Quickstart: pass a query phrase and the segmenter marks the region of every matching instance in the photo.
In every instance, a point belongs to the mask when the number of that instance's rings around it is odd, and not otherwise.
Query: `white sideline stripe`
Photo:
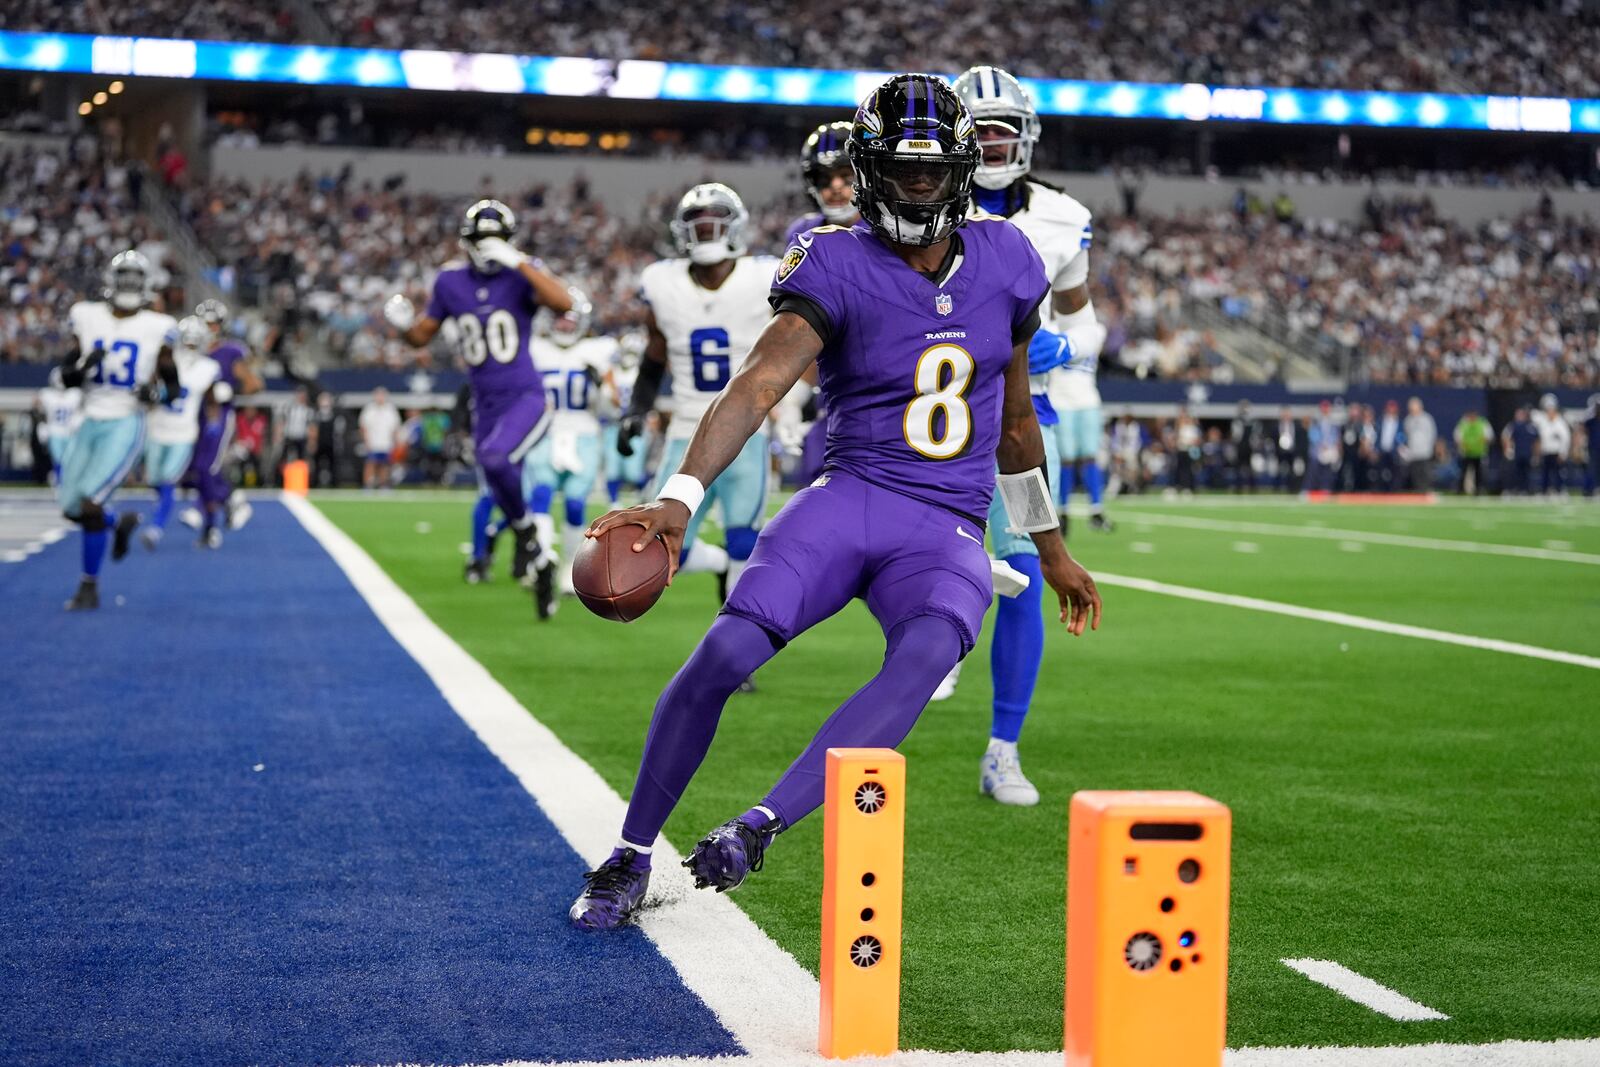
[[[1401,547],[1503,556],[1594,565],[1600,565],[1600,555],[1546,548],[1432,538],[1347,529],[1285,525],[1266,523],[1225,521],[1194,516],[1162,515],[1141,513],[1139,521],[1215,532],[1238,533],[1371,543]]]
[[[305,500],[285,494],[283,504],[330,555],[391,635],[422,667],[453,709],[515,776],[586,863],[596,866],[609,856],[626,806],[594,769],[569,749],[420,608],[353,540]],[[818,982],[724,895],[694,890],[679,854],[662,838],[656,842],[650,898],[658,902],[642,914],[639,925],[693,993],[697,994],[751,1057],[764,1064],[783,1056],[807,1053],[815,1060],[820,994]],[[571,873],[574,894],[580,886],[578,870]]]
[[[608,855],[626,806],[597,773],[522,707],[485,669],[430,619],[357,544],[305,500],[285,495],[281,501],[333,559],[397,642],[420,664],[450,704],[515,776],[586,862],[597,863]],[[687,1057],[562,1063],[560,1067],[817,1067],[831,1063],[815,1053],[819,991],[816,980],[725,897],[694,890],[677,865],[679,854],[660,838],[654,848],[662,863],[653,876],[652,897],[665,887],[667,901],[645,912],[640,924],[695,994],[700,996],[751,1055],[713,1058]],[[1600,1039],[1549,1043],[1512,1042],[1498,1045],[1437,1045],[1385,1048],[1245,1049],[1225,1054],[1229,1067],[1600,1067]],[[906,1051],[890,1057],[850,1061],[868,1067],[1060,1067],[1061,1052],[952,1052]],[[502,1067],[548,1067],[517,1060]],[[713,943],[704,936],[708,928],[718,931]]]
[[[1095,572],[1094,576],[1097,584],[1117,586],[1208,603],[1242,608],[1399,636],[1410,637],[1482,650],[1499,652],[1600,670],[1600,657],[1591,656],[1502,640],[1461,634],[1255,598],[1176,585],[1142,578]]]
[[[1316,983],[1324,986],[1361,1005],[1397,1021],[1408,1022],[1446,1020],[1449,1016],[1410,999],[1399,993],[1336,962],[1311,959],[1281,959],[1282,963]]]

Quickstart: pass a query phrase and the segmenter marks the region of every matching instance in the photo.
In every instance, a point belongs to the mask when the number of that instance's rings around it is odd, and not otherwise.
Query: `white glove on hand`
[[[394,328],[402,332],[408,331],[415,323],[416,316],[414,307],[408,298],[401,294],[393,294],[385,303],[383,307],[383,314],[386,321]]]
[[[515,269],[524,262],[524,256],[503,238],[487,237],[477,241],[475,247],[480,256],[486,261],[500,264],[505,267]]]

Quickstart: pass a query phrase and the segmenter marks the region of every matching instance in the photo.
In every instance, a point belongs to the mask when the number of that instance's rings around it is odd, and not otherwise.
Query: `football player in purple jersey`
[[[202,301],[195,307],[194,314],[208,329],[213,344],[205,354],[217,363],[220,371],[217,381],[228,387],[222,391],[230,398],[222,402],[222,416],[232,416],[232,398],[261,391],[264,383],[254,368],[250,347],[241,337],[230,335],[228,329],[232,317],[229,307],[220,299],[211,298]],[[204,466],[192,462],[184,480],[188,484],[197,486],[203,483],[213,492],[225,485],[227,489],[225,499],[226,525],[233,530],[241,529],[251,518],[253,509],[244,495],[234,484],[229,453],[232,421],[229,417],[230,434],[222,453]],[[203,540],[211,535],[215,525],[214,510],[202,493],[199,509],[190,505],[180,514],[180,521],[200,531]]]
[[[474,203],[465,214],[459,233],[466,260],[448,263],[436,276],[430,300],[420,318],[405,295],[392,295],[384,306],[384,317],[408,344],[422,348],[432,341],[445,321],[452,320],[457,331],[459,353],[467,366],[472,390],[472,424],[478,464],[488,489],[516,538],[513,576],[534,586],[541,604],[554,601],[555,554],[538,536],[533,516],[522,494],[522,462],[544,435],[549,421],[542,378],[531,353],[534,315],[542,305],[561,315],[572,308],[568,285],[512,245],[516,217],[504,203],[487,199]]]
[[[1025,236],[1003,218],[968,212],[979,147],[971,115],[943,79],[910,73],[887,80],[857,110],[848,146],[862,220],[852,227],[826,226],[802,235],[777,269],[771,301],[776,313],[734,377],[701,419],[681,467],[652,502],[607,514],[592,524],[589,534],[638,525],[636,552],[659,536],[672,561],[707,484],[725,468],[813,362],[829,415],[824,472],[762,530],[750,562],[714,623],[656,705],[621,836],[611,857],[590,874],[568,917],[585,929],[612,929],[627,922],[645,897],[654,840],[708,750],[724,705],[741,681],[802,633],[860,597],[882,626],[887,645],[880,671],[835,712],[760,803],[701,838],[685,862],[699,886],[730,890],[760,867],[773,838],[822,804],[827,748],[898,746],[946,672],[971,650],[992,596],[991,566],[983,546],[986,513],[998,488],[1010,527],[1032,534],[1043,576],[1060,598],[1060,617],[1074,636],[1099,625],[1100,601],[1093,580],[1065,550],[1045,472],[1043,440],[1029,391],[1028,352],[1049,286],[1039,255]]]
[[[852,122],[837,121],[821,125],[809,135],[801,150],[801,173],[808,193],[815,202],[820,211],[802,216],[791,225],[785,237],[785,247],[794,245],[798,236],[808,230],[824,225],[853,225],[860,217],[854,201],[854,172],[846,153],[846,147],[850,139]]]

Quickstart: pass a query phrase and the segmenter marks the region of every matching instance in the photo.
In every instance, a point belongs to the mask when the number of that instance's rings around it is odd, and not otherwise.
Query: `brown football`
[[[654,605],[666,587],[669,575],[668,553],[659,538],[653,539],[642,551],[634,552],[631,548],[643,532],[640,526],[629,525],[614,528],[596,538],[586,538],[573,559],[572,583],[577,596],[586,607],[603,618],[629,623],[640,617]]]

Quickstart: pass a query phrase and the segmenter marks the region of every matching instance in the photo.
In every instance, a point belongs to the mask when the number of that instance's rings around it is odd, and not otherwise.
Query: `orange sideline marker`
[[[282,472],[283,492],[290,494],[302,496],[307,495],[309,487],[309,465],[303,460],[295,460],[283,465]]]
[[[833,1058],[891,1054],[897,1050],[900,1000],[905,774],[905,759],[893,750],[833,748],[826,755],[823,893],[821,935],[821,1001],[819,1047],[823,1056]]]
[[[1065,1022],[1065,1064],[1075,1067],[1221,1067],[1225,1038],[1231,814],[1226,806],[1192,792],[1085,792],[1073,796],[1069,824]]]

